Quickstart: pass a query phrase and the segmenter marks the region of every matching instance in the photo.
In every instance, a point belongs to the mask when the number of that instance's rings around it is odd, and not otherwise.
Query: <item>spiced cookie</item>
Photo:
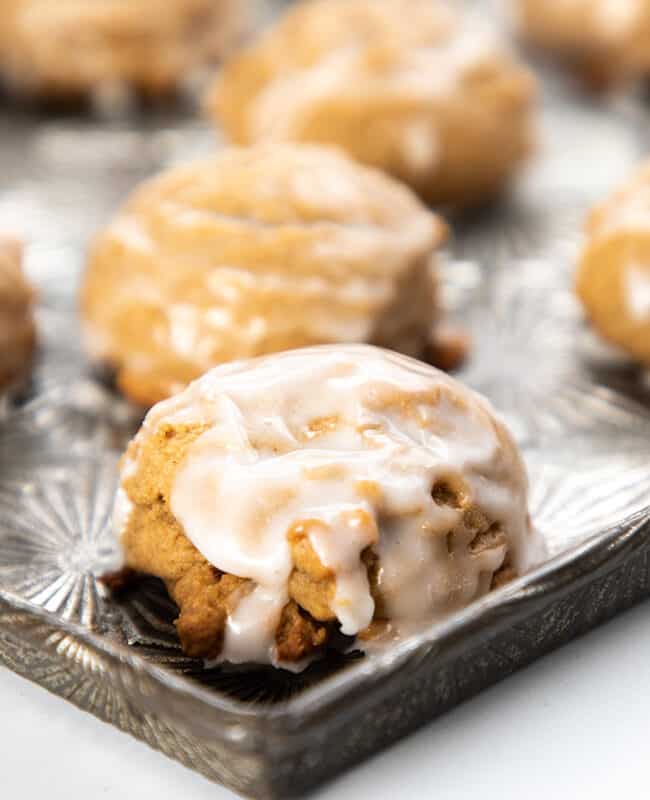
[[[629,181],[592,212],[587,224],[587,240],[580,259],[577,276],[577,293],[594,328],[606,339],[622,348],[640,362],[650,366],[650,162],[646,162]]]
[[[33,291],[23,274],[21,267],[21,246],[17,241],[0,236],[0,389],[4,388],[20,378],[28,370],[35,344],[35,327],[32,313]]]
[[[575,66],[590,83],[598,85],[650,73],[650,2],[646,0],[513,0],[517,25],[522,36],[536,45],[554,53]]]
[[[390,625],[395,636],[409,624],[434,620],[465,605],[530,566],[540,546],[527,518],[527,474],[512,438],[485,400],[435,368],[376,347],[339,345],[304,349],[214,368],[179,395],[153,407],[123,458],[114,527],[123,547],[125,567],[162,578],[181,611],[176,626],[185,653],[210,660],[265,663],[296,668],[324,648],[335,633],[363,639]]]
[[[227,63],[207,101],[207,107],[234,142],[246,144],[263,141],[310,141],[338,146],[360,162],[377,167],[412,186],[427,202],[474,207],[501,190],[531,151],[534,86],[533,76],[508,53],[505,45],[450,10],[449,6],[437,0],[311,0],[298,4],[259,40]]]
[[[447,231],[440,219],[424,208],[410,191],[382,174],[359,165],[334,150],[310,146],[278,144],[247,149],[229,149],[203,161],[169,171],[137,189],[113,222],[94,241],[82,290],[82,311],[88,347],[95,360],[114,366],[120,387],[133,400],[147,406],[182,389],[187,383],[218,363],[312,344],[367,341],[419,356],[430,342],[438,315],[432,257]]]
[[[76,97],[115,86],[128,85],[143,94],[153,96],[170,92],[194,71],[222,54],[244,23],[243,4],[235,0],[136,0],[9,0],[3,3],[0,21],[0,76],[12,90],[56,98]]]

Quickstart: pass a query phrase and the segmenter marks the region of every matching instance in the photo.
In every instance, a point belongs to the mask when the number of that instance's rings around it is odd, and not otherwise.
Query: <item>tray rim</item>
[[[290,699],[274,706],[256,705],[228,697],[151,663],[133,646],[107,640],[80,624],[65,620],[10,591],[0,589],[0,604],[72,637],[117,668],[112,674],[143,712],[173,717],[174,721],[202,737],[216,738],[241,752],[265,752],[280,746],[294,748],[301,745],[334,715],[358,713],[359,706],[368,704],[390,689],[392,682],[434,650],[438,650],[440,665],[452,659],[459,649],[469,650],[471,644],[487,640],[587,583],[614,570],[620,563],[650,545],[650,505],[615,525],[541,564],[528,573],[401,643],[389,646],[380,655],[368,656]],[[133,691],[133,682],[127,678],[132,672],[148,680],[147,690]],[[13,640],[21,641],[21,634],[4,627]],[[179,701],[188,707],[179,709]]]

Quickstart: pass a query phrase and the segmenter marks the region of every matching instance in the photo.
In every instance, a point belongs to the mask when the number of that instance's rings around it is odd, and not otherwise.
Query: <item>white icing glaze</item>
[[[624,296],[627,308],[630,315],[633,319],[639,322],[645,322],[650,321],[650,267],[636,264],[629,264],[625,270],[624,277]]]
[[[282,609],[289,598],[288,582],[293,566],[288,532],[303,525],[315,553],[336,579],[336,591],[331,607],[346,634],[355,635],[373,619],[374,604],[361,554],[372,545],[381,560],[380,591],[391,620],[429,619],[465,603],[489,589],[492,574],[503,564],[507,545],[515,568],[525,570],[533,557],[536,544],[527,519],[527,482],[524,468],[511,439],[487,402],[436,369],[388,351],[362,345],[309,348],[217,367],[176,396],[153,407],[137,437],[149,437],[161,424],[200,423],[209,428],[192,444],[175,477],[170,499],[171,508],[186,534],[206,559],[221,570],[253,580],[255,588],[239,602],[229,619],[221,659],[277,663],[273,637]],[[455,486],[490,520],[499,524],[504,541],[479,553],[468,550],[476,531],[464,526],[460,509],[434,503],[431,489],[438,479]],[[453,543],[446,534],[454,527],[456,533]],[[122,528],[121,510],[115,526]]]
[[[113,529],[118,536],[122,534],[126,528],[134,507],[125,490],[120,487],[117,492],[113,509],[112,522]],[[123,470],[122,475],[123,480],[127,477]]]
[[[427,169],[441,161],[440,143],[436,126],[429,120],[418,120],[404,126],[402,136],[403,142],[402,155],[405,165],[415,173]]]
[[[259,584],[250,594],[242,598],[233,612],[227,619],[222,658],[232,663],[265,662],[269,659],[274,664],[276,660],[273,654],[275,630],[279,622],[286,597],[276,590]]]

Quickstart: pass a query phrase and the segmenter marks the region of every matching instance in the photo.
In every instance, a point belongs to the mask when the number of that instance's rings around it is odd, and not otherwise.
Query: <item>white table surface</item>
[[[528,668],[458,708],[315,793],[317,800],[405,800],[461,798],[537,800],[643,798],[650,796],[648,769],[648,732],[650,725],[650,604],[644,604]],[[0,667],[0,796],[44,800],[110,797],[203,800],[232,800],[236,796]]]

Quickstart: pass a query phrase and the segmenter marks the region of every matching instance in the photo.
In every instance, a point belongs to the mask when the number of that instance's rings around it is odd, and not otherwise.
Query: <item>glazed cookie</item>
[[[83,95],[114,86],[127,85],[146,95],[158,95],[171,91],[194,71],[222,54],[241,26],[243,18],[238,0],[141,0],[9,0],[3,4],[0,22],[0,74],[12,89],[46,97],[63,97]]]
[[[393,636],[418,622],[432,621],[468,603],[527,568],[540,551],[528,518],[526,472],[514,442],[487,402],[440,371],[407,357],[369,346],[336,345],[297,350],[214,368],[179,395],[153,407],[123,458],[115,521],[127,568],[162,578],[181,611],[176,626],[185,653],[205,659],[301,666],[337,634],[364,639],[390,627]]]
[[[218,363],[312,344],[367,341],[419,356],[429,344],[437,317],[432,255],[445,236],[445,225],[421,205],[410,191],[378,172],[362,167],[336,151],[318,147],[281,144],[220,151],[215,157],[165,173],[137,190],[116,218],[94,243],[82,291],[82,308],[88,347],[94,359],[115,367],[120,388],[134,401],[147,406],[182,389],[187,383]]]
[[[597,84],[650,73],[650,2],[646,0],[513,0],[517,25],[523,37],[539,47],[554,52],[576,66],[588,81]]]
[[[622,348],[643,364],[650,365],[650,162],[646,162],[630,181],[592,212],[587,225],[587,241],[580,260],[577,277],[577,292],[595,329],[606,339]]]
[[[467,20],[460,19],[440,0],[312,0],[299,4],[257,42],[228,62],[206,102],[209,110],[235,143],[284,140],[317,142],[339,146],[358,161],[382,169],[408,184],[428,202],[461,206],[479,205],[502,188],[532,149],[532,109],[535,87],[532,76],[506,51],[505,46]]]
[[[0,236],[0,390],[17,380],[27,371],[35,345],[35,327],[32,313],[33,291],[23,275],[21,267],[21,247],[17,241]]]

